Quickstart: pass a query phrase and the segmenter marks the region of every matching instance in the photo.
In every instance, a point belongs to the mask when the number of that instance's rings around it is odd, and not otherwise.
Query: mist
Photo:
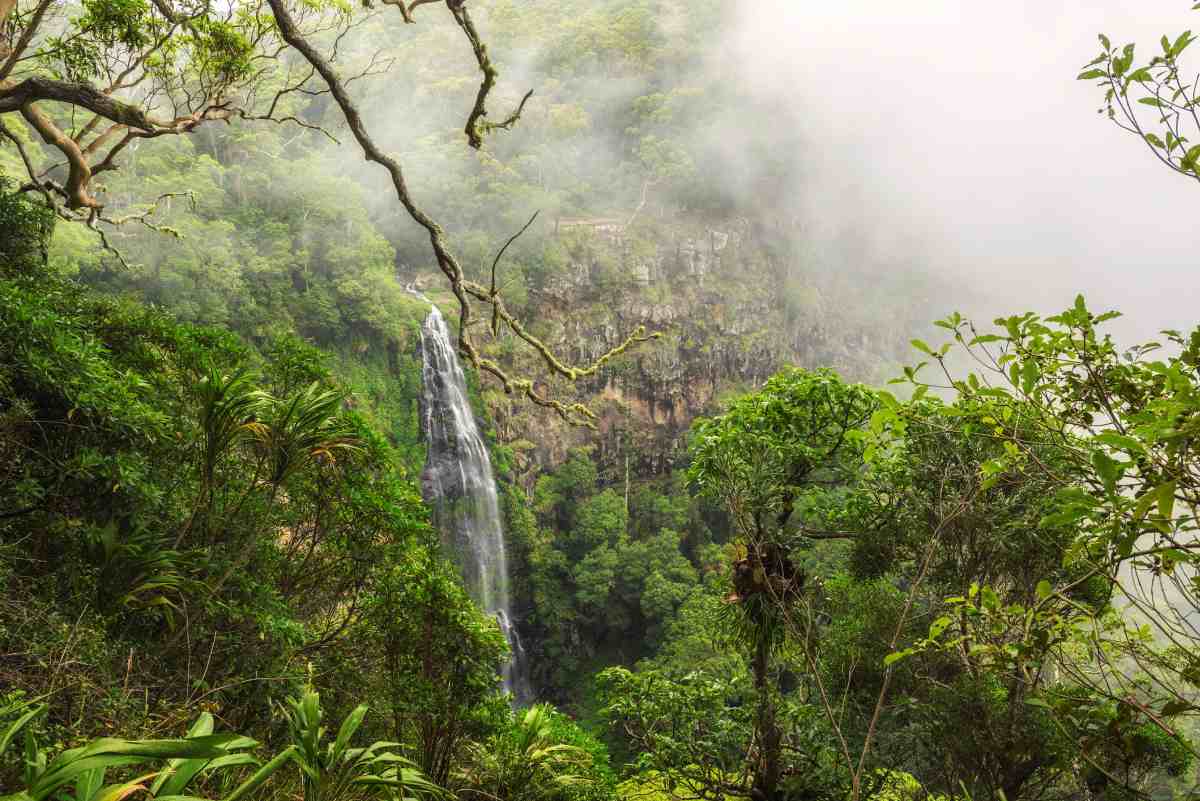
[[[851,221],[875,232],[888,249],[923,242],[929,268],[948,290],[934,299],[945,311],[973,305],[981,314],[1060,310],[1082,291],[1094,308],[1118,307],[1127,316],[1119,325],[1124,335],[1147,336],[1162,328],[1194,326],[1200,293],[1195,271],[1193,206],[1198,189],[1193,182],[1166,169],[1134,138],[1098,115],[1101,91],[1074,77],[1099,51],[1097,33],[1106,32],[1116,44],[1134,41],[1145,56],[1156,52],[1161,34],[1175,35],[1190,26],[1189,3],[1166,0],[1033,1],[987,4],[933,0],[903,4],[850,0],[840,3],[794,3],[783,0],[758,0],[740,7],[721,57],[736,67],[743,90],[783,109],[806,143],[804,176],[794,190],[813,226],[838,228]]]

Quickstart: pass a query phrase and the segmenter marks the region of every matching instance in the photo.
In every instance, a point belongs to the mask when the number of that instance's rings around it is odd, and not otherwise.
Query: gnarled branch
[[[462,0],[447,0],[447,6],[470,43],[480,71],[483,77],[472,109],[468,116],[464,131],[472,148],[478,149],[482,148],[483,136],[489,131],[499,129],[508,130],[518,121],[526,103],[533,94],[532,90],[526,93],[515,111],[501,123],[488,123],[483,119],[487,116],[486,102],[498,76],[498,72],[490,60],[487,50]],[[422,2],[432,2],[432,0],[416,0],[412,8]]]
[[[507,393],[520,393],[538,405],[552,409],[568,422],[590,426],[596,416],[582,403],[567,403],[548,397],[537,391],[531,379],[511,375],[494,360],[482,356],[470,336],[474,312],[471,298],[492,307],[493,314],[508,325],[517,337],[535,349],[550,371],[571,381],[594,374],[606,363],[637,343],[653,338],[641,326],[620,344],[586,367],[570,366],[559,359],[547,345],[531,333],[507,310],[499,293],[465,278],[463,269],[449,249],[442,228],[415,203],[409,191],[400,162],[379,148],[367,130],[361,114],[348,92],[345,84],[327,59],[318,52],[300,31],[283,0],[267,0],[275,18],[281,37],[307,60],[326,83],[352,134],[367,160],[379,164],[387,171],[398,199],[411,218],[427,232],[438,266],[446,277],[458,302],[460,319],[458,349],[474,367],[497,378]],[[457,19],[467,18],[459,0],[446,0]]]

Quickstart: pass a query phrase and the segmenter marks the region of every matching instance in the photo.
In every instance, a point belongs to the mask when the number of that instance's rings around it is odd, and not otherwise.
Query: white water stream
[[[423,393],[421,407],[428,456],[422,476],[423,492],[433,511],[434,520],[443,533],[460,564],[466,586],[475,602],[487,613],[496,618],[510,646],[513,656],[502,672],[504,686],[519,704],[528,701],[531,693],[528,684],[524,651],[511,614],[507,560],[502,519],[490,457],[470,406],[465,379],[448,327],[438,308],[431,304],[431,310],[422,327]]]

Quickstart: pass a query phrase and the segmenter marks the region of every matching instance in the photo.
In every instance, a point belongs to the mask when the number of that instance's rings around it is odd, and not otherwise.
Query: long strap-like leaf
[[[222,801],[238,801],[254,791],[275,773],[284,763],[296,757],[296,751],[295,746],[289,746],[265,764],[253,775],[239,786]]]
[[[4,734],[0,738],[0,756],[1,758],[11,742],[22,729],[29,722],[46,708],[46,704],[38,704],[22,715],[4,731]]]

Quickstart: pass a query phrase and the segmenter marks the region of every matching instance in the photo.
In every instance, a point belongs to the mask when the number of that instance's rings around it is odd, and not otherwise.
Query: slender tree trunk
[[[756,725],[756,736],[758,743],[758,751],[751,794],[755,801],[774,801],[777,797],[780,774],[781,734],[777,723],[775,705],[768,679],[771,644],[769,637],[763,636],[756,645],[752,668],[754,685],[758,695],[758,705]]]

